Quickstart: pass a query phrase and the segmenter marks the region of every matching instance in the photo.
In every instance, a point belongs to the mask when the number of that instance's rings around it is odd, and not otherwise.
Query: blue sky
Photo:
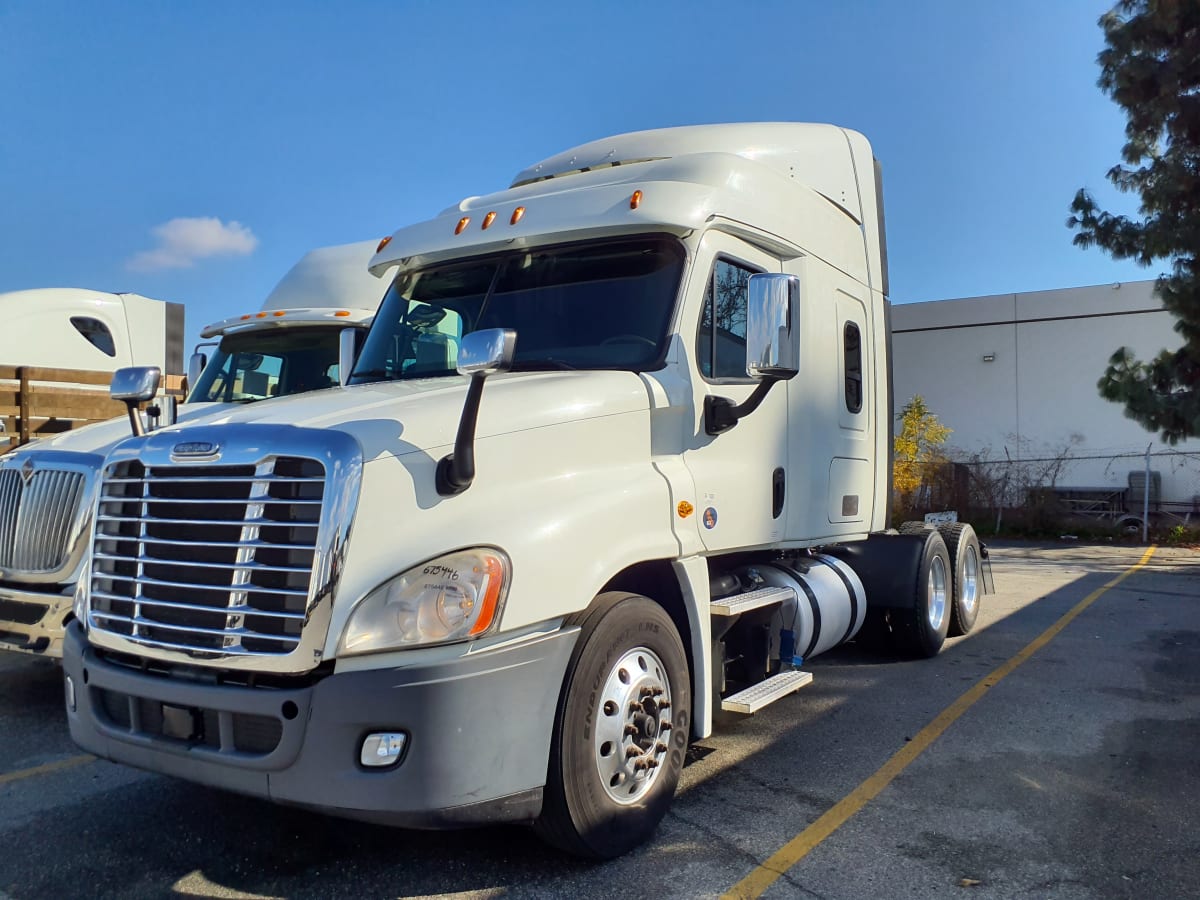
[[[768,120],[827,121],[859,129],[869,137],[884,168],[892,299],[905,302],[1149,278],[1158,273],[1074,247],[1064,222],[1074,190],[1085,185],[1112,207],[1132,212],[1132,202],[1109,191],[1103,174],[1118,160],[1125,118],[1095,84],[1102,34],[1096,22],[1111,0],[1011,0],[1003,4],[925,0],[741,2],[305,2],[57,2],[53,0],[0,0],[0,291],[61,285],[133,292],[186,303],[189,339],[206,323],[256,308],[285,270],[309,248],[382,236],[470,196],[502,188],[526,165],[577,143],[624,131],[705,122]],[[174,219],[217,219],[166,228]]]

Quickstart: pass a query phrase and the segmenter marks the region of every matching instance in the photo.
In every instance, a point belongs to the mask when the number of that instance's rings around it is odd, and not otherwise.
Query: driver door
[[[691,311],[691,322],[680,323],[685,344],[693,334],[691,375],[694,401],[693,431],[683,457],[692,476],[696,494],[694,520],[705,549],[712,552],[769,545],[782,539],[787,510],[778,508],[779,484],[788,456],[786,391],[779,385],[769,393],[760,407],[726,432],[712,437],[705,432],[704,397],[715,394],[741,404],[759,383],[746,375],[745,347],[748,276],[757,272],[781,272],[780,260],[730,235],[710,231],[701,241],[692,281],[688,284],[685,308]]]

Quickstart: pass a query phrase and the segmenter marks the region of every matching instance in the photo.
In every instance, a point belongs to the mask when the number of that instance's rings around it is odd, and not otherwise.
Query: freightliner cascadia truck
[[[65,643],[65,697],[74,741],[98,756],[221,788],[360,819],[418,827],[528,822],[551,843],[581,856],[613,857],[647,840],[671,803],[690,740],[710,734],[717,710],[748,714],[810,682],[807,660],[861,634],[922,657],[937,654],[949,630],[968,631],[980,603],[980,546],[968,526],[916,534],[889,533],[891,414],[886,263],[878,168],[864,136],[832,125],[742,124],[677,128],[622,135],[573,148],[522,171],[506,191],[470,198],[385,240],[369,265],[388,285],[346,388],[238,408],[215,423],[182,424],[125,440],[106,456],[94,511],[90,566]],[[114,378],[113,396],[135,404],[153,381],[130,369]]]
[[[338,364],[344,332],[360,341],[379,301],[378,283],[365,269],[377,241],[316,249],[305,255],[285,276],[258,310],[205,327],[201,336],[218,340],[210,358],[194,353],[189,368],[190,393],[179,414],[181,422],[220,414],[221,404],[245,402],[335,385],[339,382]],[[131,431],[126,419],[91,425],[32,443],[0,457],[0,649],[60,658],[65,624],[72,612],[72,601],[88,545],[94,484],[105,453]]]

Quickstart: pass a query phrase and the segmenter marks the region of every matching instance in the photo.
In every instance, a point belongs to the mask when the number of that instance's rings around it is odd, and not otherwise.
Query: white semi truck
[[[224,405],[338,385],[378,305],[380,285],[365,269],[377,243],[372,241],[319,249],[306,254],[273,290],[260,310],[207,326],[201,336],[217,340],[211,359],[193,354],[189,377],[192,387],[178,419],[218,421]],[[33,443],[0,457],[0,649],[61,658],[64,627],[87,550],[95,476],[107,452],[130,433],[128,421],[119,419],[85,427]],[[344,357],[343,373],[339,373],[339,353]]]
[[[748,714],[810,682],[808,659],[863,632],[917,655],[937,654],[949,629],[968,631],[978,610],[980,546],[968,526],[919,534],[887,532],[891,443],[886,262],[878,169],[865,137],[830,125],[745,124],[654,130],[583,144],[524,170],[506,191],[464,200],[430,221],[397,230],[370,265],[391,282],[347,388],[237,409],[216,424],[183,424],[124,441],[107,456],[95,509],[90,566],[65,643],[65,691],[71,735],[82,748],[109,759],[235,791],[352,817],[424,828],[521,821],[573,854],[611,858],[647,839],[670,804],[690,740],[709,734],[717,710]],[[115,393],[132,404],[141,394],[124,379]]]

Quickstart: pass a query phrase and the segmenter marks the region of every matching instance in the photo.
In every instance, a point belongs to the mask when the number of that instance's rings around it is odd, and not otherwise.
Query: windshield
[[[665,353],[667,333],[683,266],[683,249],[675,239],[659,236],[507,252],[494,256],[459,261],[401,273],[387,293],[354,370],[351,382],[455,375],[462,335],[481,329],[506,328],[517,331],[514,369],[614,369],[636,371],[657,367]]]
[[[339,335],[343,327],[314,326],[285,328],[228,335],[223,338],[188,397],[189,402],[249,402],[330,387],[338,384]]]

